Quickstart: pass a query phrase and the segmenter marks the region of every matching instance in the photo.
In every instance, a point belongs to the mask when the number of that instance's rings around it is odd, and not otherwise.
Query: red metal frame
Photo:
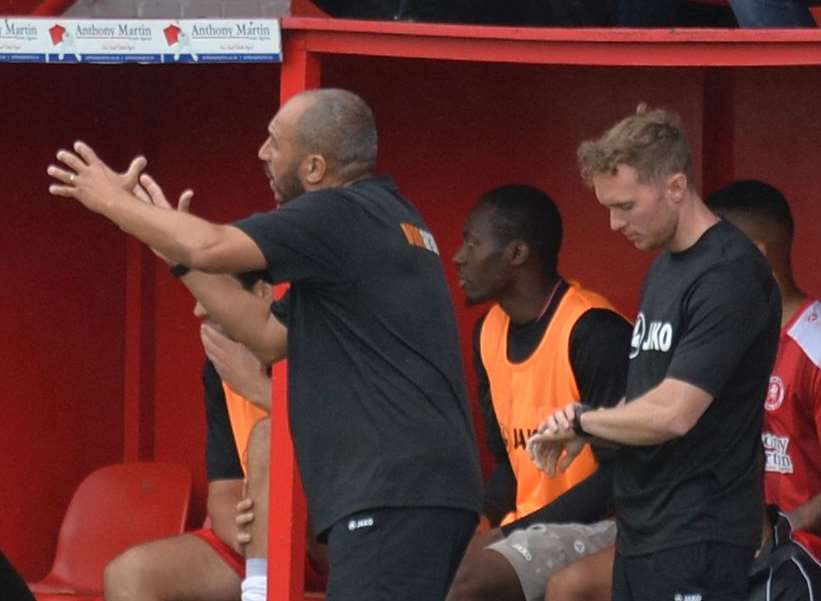
[[[135,238],[127,237],[126,242],[126,269],[124,357],[123,412],[123,461],[153,460],[154,437],[154,427],[153,412],[154,408],[155,352],[153,341],[154,315],[154,288],[156,269],[156,260],[148,249]]]
[[[287,372],[284,361],[274,366],[273,377],[270,459],[271,471],[269,499],[268,600],[301,600],[306,598],[304,590],[304,566],[307,511],[291,442],[288,413],[287,394]],[[283,105],[292,95],[318,86],[320,81],[320,64],[317,56],[308,52],[295,41],[288,39],[283,46],[284,55],[290,57],[282,65],[280,80],[280,100]],[[277,466],[275,478],[273,466]]]
[[[269,517],[268,582],[267,599],[288,600],[304,599],[304,563],[307,514],[300,479],[293,452],[289,427],[287,395],[287,363],[283,361],[274,366],[272,391],[270,460]]]
[[[282,20],[286,39],[299,43],[310,54],[344,54],[489,62],[615,66],[734,66],[821,65],[821,30],[661,29],[579,29],[506,27],[385,22],[301,17],[288,17]],[[291,60],[286,51],[286,64]]]

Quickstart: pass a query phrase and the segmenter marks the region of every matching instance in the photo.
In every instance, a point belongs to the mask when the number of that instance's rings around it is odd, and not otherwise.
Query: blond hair
[[[628,165],[637,171],[639,181],[643,183],[655,182],[661,177],[682,173],[687,176],[688,186],[693,184],[690,148],[679,117],[675,113],[662,109],[649,110],[646,104],[640,103],[635,114],[623,119],[608,130],[599,139],[585,141],[578,147],[577,156],[582,178],[590,187],[596,175],[615,175],[619,165]]]

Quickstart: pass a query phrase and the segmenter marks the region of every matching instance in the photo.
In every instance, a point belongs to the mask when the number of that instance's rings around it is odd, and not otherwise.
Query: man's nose
[[[204,306],[198,301],[195,305],[193,313],[197,318],[201,319],[207,317],[208,313]]]
[[[611,230],[615,231],[619,231],[623,228],[625,224],[623,219],[618,218],[615,213],[616,212],[610,211],[610,224]]]
[[[269,141],[265,140],[260,147],[258,151],[258,158],[262,160],[268,160],[269,155],[268,151],[269,147]]]

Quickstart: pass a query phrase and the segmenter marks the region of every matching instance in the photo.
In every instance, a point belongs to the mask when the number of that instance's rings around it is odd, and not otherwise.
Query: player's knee
[[[446,601],[499,601],[499,587],[501,582],[492,575],[496,572],[489,569],[481,560],[482,550],[464,558],[455,575]]]
[[[270,418],[262,418],[256,422],[249,437],[247,450],[248,456],[249,469],[263,469],[267,471],[267,467],[269,458],[270,432]]]
[[[571,564],[551,575],[547,583],[545,597],[545,601],[591,601],[595,598],[595,594],[590,585],[591,578],[589,573],[583,569],[581,565]]]
[[[146,561],[144,555],[139,548],[133,548],[126,551],[108,563],[104,571],[104,593],[106,601],[129,601],[146,600],[154,598],[150,595],[151,584],[146,567]]]
[[[477,588],[475,580],[472,576],[472,569],[467,569],[462,565],[455,575],[449,592],[446,601],[473,601],[477,599]]]

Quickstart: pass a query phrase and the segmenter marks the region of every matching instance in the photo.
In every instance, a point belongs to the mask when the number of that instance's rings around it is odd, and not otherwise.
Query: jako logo
[[[353,531],[362,528],[366,528],[374,526],[374,521],[373,517],[365,517],[363,518],[355,519],[351,519],[348,524],[349,531]]]
[[[630,359],[636,358],[641,351],[657,351],[666,352],[670,350],[672,342],[673,332],[671,324],[667,322],[653,321],[647,323],[643,314],[640,312],[637,317],[631,340],[631,348],[629,356]]]

